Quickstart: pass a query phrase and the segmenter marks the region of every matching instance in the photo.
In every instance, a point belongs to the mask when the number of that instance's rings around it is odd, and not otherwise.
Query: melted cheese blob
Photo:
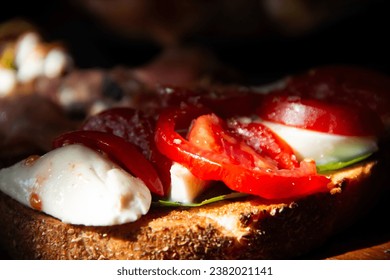
[[[21,203],[34,209],[42,211],[59,219],[66,223],[99,226],[105,226],[133,222],[148,212],[151,204],[151,193],[144,183],[139,179],[132,176],[98,153],[82,145],[69,145],[54,150],[41,157],[31,157],[10,167],[0,170],[0,190]]]
[[[267,126],[286,142],[290,145],[299,159],[311,159],[315,160],[317,165],[324,165],[330,163],[348,161],[361,156],[377,151],[378,149],[377,141],[375,137],[344,136],[320,132],[288,126],[268,121],[262,121],[263,124]]]

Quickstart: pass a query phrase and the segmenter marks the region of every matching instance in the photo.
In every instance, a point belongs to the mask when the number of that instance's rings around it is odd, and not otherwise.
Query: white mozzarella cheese
[[[209,181],[202,180],[196,177],[185,167],[178,163],[174,162],[171,167],[170,171],[171,177],[171,189],[169,195],[169,200],[177,202],[186,203],[190,203],[194,202],[195,198],[205,190]]]
[[[69,145],[54,150],[38,158],[29,158],[10,167],[0,170],[0,190],[25,205],[42,211],[59,219],[66,223],[101,226],[120,224],[134,221],[148,212],[151,204],[151,194],[149,190],[141,180],[132,176],[98,153],[81,145]]]
[[[261,121],[289,144],[300,159],[309,158],[315,160],[318,166],[333,162],[344,161],[348,161],[360,156],[374,152],[378,150],[377,142],[375,137],[368,137],[346,136],[330,134],[292,127],[272,122]]]

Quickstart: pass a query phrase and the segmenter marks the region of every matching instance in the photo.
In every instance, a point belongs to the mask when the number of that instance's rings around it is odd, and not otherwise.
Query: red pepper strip
[[[211,112],[202,108],[189,106],[183,109],[168,109],[163,111],[160,115],[156,126],[155,141],[160,152],[172,160],[183,164],[191,170],[194,170],[196,176],[204,180],[219,180],[221,175],[219,175],[222,171],[221,162],[226,158],[222,156],[215,161],[210,161],[206,158],[218,157],[218,154],[208,151],[202,151],[202,155],[200,155],[200,149],[195,146],[182,137],[179,133],[175,131],[178,127],[183,128],[184,126],[188,127],[192,120],[199,116]]]
[[[330,180],[327,177],[316,174],[315,163],[311,162],[302,161],[299,168],[291,170],[270,170],[269,173],[265,170],[251,170],[241,166],[237,167],[229,168],[223,181],[228,185],[228,187],[239,192],[257,195],[267,199],[285,199],[305,196],[320,192],[326,192],[330,190],[326,187]]]
[[[79,143],[105,154],[111,159],[127,171],[142,180],[150,190],[153,193],[160,196],[164,196],[164,190],[160,179],[156,171],[152,165],[142,154],[137,148],[136,146],[119,137],[106,132],[92,131],[74,131],[68,133],[62,134],[53,141],[53,147],[56,148],[66,145]]]
[[[204,180],[218,180],[222,181],[230,188],[236,191],[256,195],[268,199],[283,199],[309,195],[319,192],[324,192],[328,191],[327,185],[330,181],[327,177],[316,174],[315,163],[303,161],[298,168],[273,170],[258,168],[249,168],[243,165],[233,164],[227,156],[213,151],[205,150],[195,146],[175,131],[177,122],[179,122],[183,119],[195,118],[203,113],[197,108],[189,108],[163,111],[160,115],[157,124],[155,139],[158,148],[164,155],[188,168],[194,175]]]

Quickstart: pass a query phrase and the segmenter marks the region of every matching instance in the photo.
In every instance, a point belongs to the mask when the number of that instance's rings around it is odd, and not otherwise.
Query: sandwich
[[[388,176],[385,171],[388,158],[388,137],[390,122],[389,98],[390,78],[374,71],[343,66],[327,66],[289,77],[271,87],[226,87],[194,89],[166,86],[156,89],[153,100],[141,108],[115,107],[86,118],[77,129],[62,134],[54,139],[52,150],[42,155],[34,155],[0,170],[0,215],[4,225],[0,233],[0,242],[12,258],[23,259],[280,259],[297,258],[310,252],[363,216],[366,212],[386,190]]]

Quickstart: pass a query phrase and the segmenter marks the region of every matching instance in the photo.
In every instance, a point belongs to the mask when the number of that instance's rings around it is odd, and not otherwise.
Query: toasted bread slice
[[[232,201],[224,201],[196,208],[177,208],[153,207],[149,213],[136,222],[117,226],[103,227],[95,227],[65,224],[54,218],[26,207],[5,195],[0,193],[0,215],[3,226],[0,232],[0,242],[12,258],[21,259],[281,259],[292,258],[302,255],[319,246],[332,235],[354,222],[374,201],[381,191],[383,174],[377,160],[371,160],[330,174],[333,186],[328,193],[317,194],[291,201],[272,202],[253,197]]]

